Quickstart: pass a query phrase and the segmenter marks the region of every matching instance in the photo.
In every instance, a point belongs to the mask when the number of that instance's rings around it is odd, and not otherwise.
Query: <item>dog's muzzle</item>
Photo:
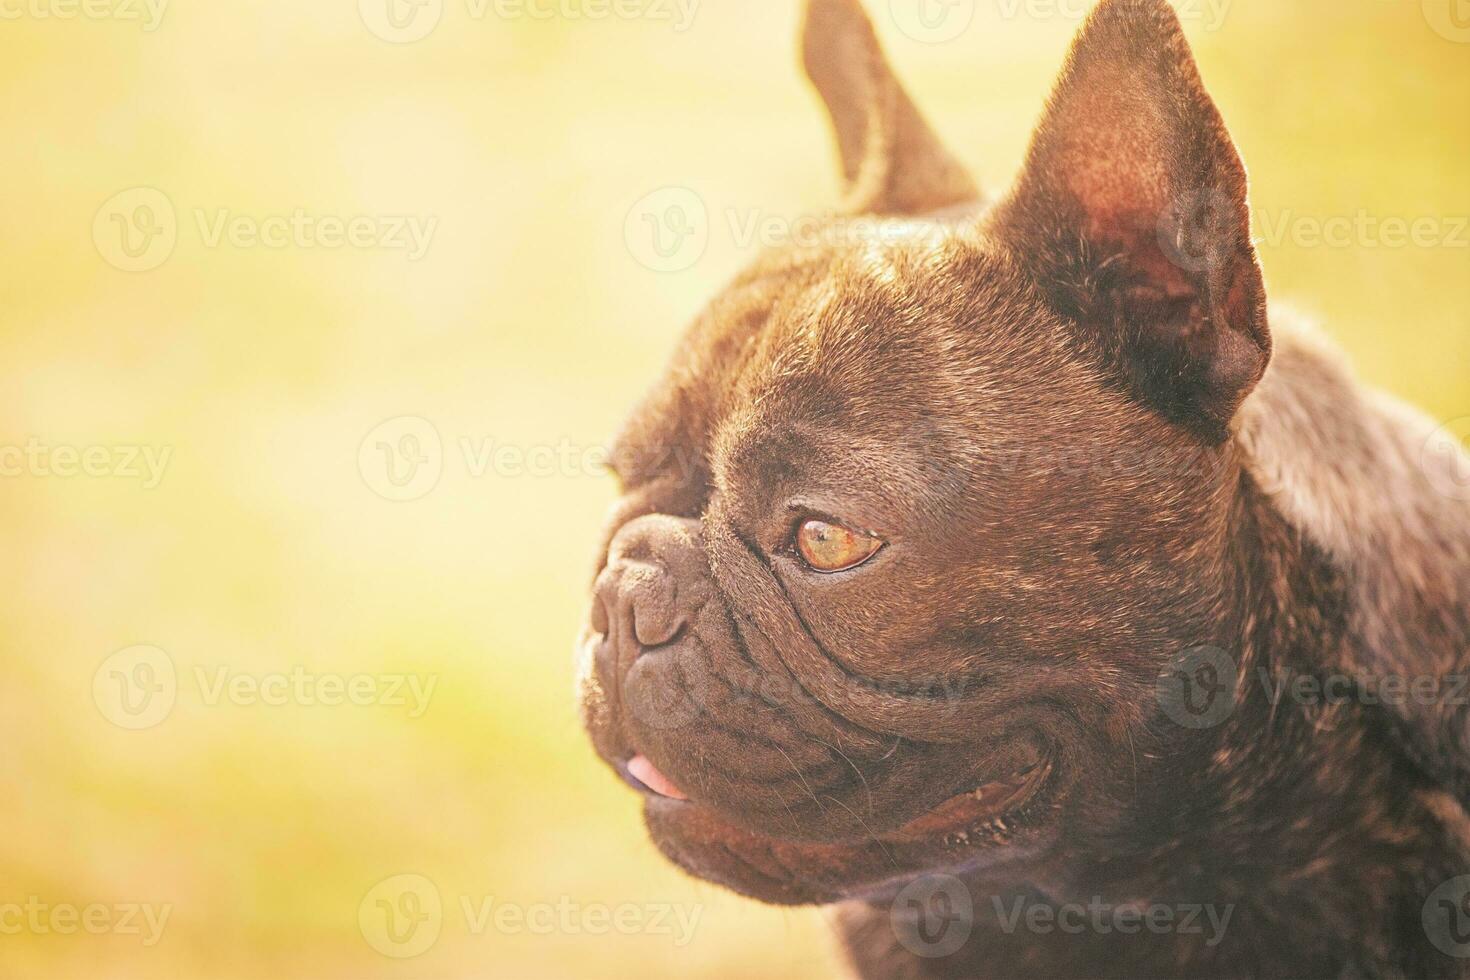
[[[705,653],[690,627],[704,612],[712,591],[698,520],[656,514],[639,517],[620,527],[610,541],[603,566],[594,583],[584,670],[590,672],[584,693],[589,724],[597,748],[627,782],[666,796],[682,797],[683,793],[642,754],[646,747],[663,748],[700,721],[706,709],[693,677],[708,677]]]
[[[594,587],[588,635],[584,636],[583,699],[588,728],[601,755],[633,786],[680,800],[687,793],[742,815],[752,826],[767,825],[775,815],[788,820],[810,796],[806,786],[836,783],[852,773],[834,766],[830,750],[809,738],[793,716],[792,694],[800,685],[762,670],[750,659],[746,646],[757,638],[740,629],[714,583],[700,521],[657,514],[638,517],[616,530]]]

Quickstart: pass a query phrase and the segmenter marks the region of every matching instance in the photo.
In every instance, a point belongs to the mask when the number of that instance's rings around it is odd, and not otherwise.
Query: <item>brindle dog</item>
[[[657,847],[687,871],[768,903],[836,903],[856,973],[869,978],[1429,978],[1470,976],[1470,711],[1465,687],[1470,619],[1470,463],[1421,416],[1359,387],[1331,350],[1269,308],[1250,234],[1245,170],[1164,0],[1104,0],[1082,29],[1012,192],[989,204],[938,141],[886,66],[871,25],[854,0],[810,0],[805,63],[832,116],[846,179],[845,217],[826,220],[820,240],[768,253],[709,306],[621,437],[615,457],[624,492],[609,525],[581,652],[584,721],[602,758],[640,792]]]

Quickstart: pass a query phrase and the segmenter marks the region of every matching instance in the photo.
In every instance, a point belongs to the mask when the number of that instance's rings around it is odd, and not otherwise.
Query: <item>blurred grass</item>
[[[686,33],[651,21],[476,21],[452,1],[438,30],[417,45],[387,45],[366,31],[353,2],[243,1],[171,8],[156,33],[118,22],[0,20],[0,171],[5,175],[0,254],[0,443],[173,446],[173,463],[158,490],[124,479],[0,478],[8,557],[0,574],[4,662],[0,770],[11,797],[0,843],[0,902],[172,902],[173,915],[157,947],[126,936],[0,935],[0,975],[24,977],[808,977],[835,969],[819,913],[758,908],[673,872],[645,842],[633,799],[592,760],[571,702],[570,662],[596,530],[613,488],[594,474],[475,477],[451,457],[437,490],[415,503],[389,503],[371,493],[358,472],[358,444],[386,417],[428,417],[451,448],[460,437],[519,447],[601,444],[657,371],[684,322],[751,255],[717,227],[706,256],[685,272],[659,275],[640,266],[624,244],[623,221],[638,198],[666,184],[693,188],[711,210],[789,216],[830,205],[836,191],[825,123],[796,71],[794,3],[707,1]],[[1274,217],[1470,215],[1470,50],[1429,30],[1417,0],[1236,0],[1221,31],[1192,31],[1204,71],[1252,167],[1256,208]],[[1470,413],[1470,247],[1313,247],[1288,240],[1262,246],[1274,294],[1319,314],[1368,379],[1407,396],[1444,420]],[[1006,185],[1076,23],[1067,17],[1009,18],[982,1],[972,28],[951,43],[925,46],[880,21],[892,57],[937,126],[992,190]],[[404,871],[429,875],[452,907],[460,894],[507,902],[676,903],[703,908],[695,939],[680,950],[665,935],[472,935],[453,911],[429,953],[401,962],[379,956],[357,930],[358,903],[376,882]],[[432,214],[440,223],[428,256],[412,264],[399,252],[206,248],[192,222],[195,208],[261,215],[299,208],[330,215]],[[204,704],[191,671],[225,665],[238,672],[421,673],[439,677],[431,709],[416,721],[400,708]],[[91,701],[92,674],[111,652],[141,642],[168,650],[181,671],[179,705],[160,726],[135,733],[112,726]],[[90,237],[94,213],[114,193],[139,184],[164,189],[180,213],[179,247],[160,269],[129,275],[106,265]]]

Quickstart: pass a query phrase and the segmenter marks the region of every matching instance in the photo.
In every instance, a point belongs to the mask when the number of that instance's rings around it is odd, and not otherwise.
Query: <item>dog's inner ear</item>
[[[1224,440],[1236,409],[1263,374],[1271,351],[1262,277],[1250,237],[1245,170],[1215,106],[1205,90],[1177,18],[1165,0],[1105,0],[1082,30],[1036,134],[1014,194],[996,210],[995,225],[1058,312],[1078,324],[1083,343],[1099,352],[1116,378],[1146,403],[1213,442]]]
[[[918,111],[887,64],[872,25],[857,0],[808,0],[803,36],[803,52],[806,71],[828,107],[837,138],[846,185],[844,207],[848,212],[911,215],[977,200],[978,193],[973,181],[942,145]]]

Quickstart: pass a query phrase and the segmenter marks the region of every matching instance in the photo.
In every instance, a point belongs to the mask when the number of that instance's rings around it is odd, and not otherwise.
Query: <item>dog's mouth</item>
[[[942,801],[920,815],[896,826],[863,822],[868,833],[828,840],[798,839],[752,827],[697,799],[689,799],[684,790],[641,753],[623,756],[613,766],[645,798],[644,817],[652,839],[666,857],[690,873],[765,902],[788,905],[823,904],[853,899],[878,900],[891,896],[916,875],[943,869],[964,868],[971,874],[1008,876],[1021,865],[1038,860],[1055,844],[1058,808],[1066,791],[1056,752],[1029,752],[1018,747],[1009,772]]]
[[[1010,821],[1021,815],[1049,782],[1053,767],[1049,758],[1042,758],[1025,765],[1002,778],[990,781],[970,791],[955,796],[900,828],[894,835],[908,840],[967,834],[976,831],[991,837],[1003,836],[1010,828]]]
[[[1050,782],[1054,767],[1050,757],[1043,756],[1022,766],[1006,775],[949,798],[937,806],[893,831],[876,835],[879,839],[901,842],[941,840],[947,843],[967,843],[971,834],[985,839],[1000,840],[1010,832],[1013,822],[1023,815]],[[644,755],[635,754],[617,768],[630,785],[656,798],[696,807],[683,791]]]

